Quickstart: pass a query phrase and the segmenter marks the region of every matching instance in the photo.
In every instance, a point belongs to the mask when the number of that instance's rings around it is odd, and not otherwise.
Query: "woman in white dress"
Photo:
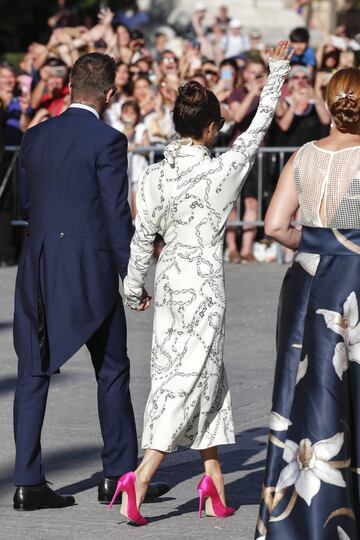
[[[207,514],[225,517],[235,511],[226,507],[223,477],[217,455],[217,445],[235,443],[230,397],[223,359],[225,300],[223,262],[223,244],[226,220],[253,164],[256,152],[272,120],[284,79],[289,70],[289,47],[287,41],[280,41],[269,62],[270,75],[262,93],[258,111],[249,129],[236,139],[231,149],[217,158],[210,157],[209,149],[223,123],[219,102],[213,93],[196,82],[190,82],[180,88],[173,115],[176,130],[181,138],[166,146],[164,160],[149,167],[140,179],[137,200],[138,211],[127,276],[124,282],[125,301],[131,308],[141,311],[149,307],[150,299],[144,288],[144,282],[151,258],[155,234],[160,232],[166,243],[157,265],[155,283],[155,305],[151,367],[151,387],[144,418],[143,445],[145,455],[137,470],[120,478],[114,500],[120,491],[124,492],[121,512],[137,524],[147,524],[138,511],[150,480],[167,453],[174,451],[178,445],[200,450],[206,473],[198,488],[200,496],[200,515],[204,498]]]

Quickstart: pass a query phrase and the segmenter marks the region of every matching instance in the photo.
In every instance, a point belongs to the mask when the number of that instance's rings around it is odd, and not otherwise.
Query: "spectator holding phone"
[[[326,136],[329,130],[331,117],[322,98],[315,93],[310,72],[303,66],[293,66],[289,75],[288,92],[287,96],[283,97],[280,101],[276,111],[276,124],[278,128],[277,133],[274,133],[274,138],[272,142],[275,146],[300,146],[311,140],[316,140]]]
[[[40,79],[32,94],[31,101],[31,105],[33,109],[44,108],[49,111],[50,116],[57,116],[63,112],[68,103],[69,90],[68,85],[68,70],[65,64],[59,60],[55,59],[50,59],[40,71]]]

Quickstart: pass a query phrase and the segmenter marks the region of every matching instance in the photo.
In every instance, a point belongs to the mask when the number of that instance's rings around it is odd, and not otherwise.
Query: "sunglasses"
[[[296,75],[291,78],[294,80],[304,80],[308,81],[310,79],[306,76],[298,76]]]
[[[163,57],[162,59],[161,57],[161,62],[166,63],[176,63],[176,58],[172,57]]]

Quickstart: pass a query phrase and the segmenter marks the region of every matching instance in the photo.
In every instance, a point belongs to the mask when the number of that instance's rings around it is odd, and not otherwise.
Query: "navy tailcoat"
[[[119,275],[124,278],[129,257],[132,222],[128,202],[127,141],[125,136],[97,119],[92,112],[78,108],[70,108],[60,116],[42,123],[27,131],[22,142],[20,156],[20,185],[27,190],[29,217],[28,235],[23,248],[18,269],[15,298],[14,341],[17,356],[31,375],[49,375],[57,371],[97,330],[119,298]]]

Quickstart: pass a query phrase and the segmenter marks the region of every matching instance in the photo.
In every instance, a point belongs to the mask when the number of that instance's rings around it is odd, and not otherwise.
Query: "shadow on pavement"
[[[17,375],[10,375],[8,376],[1,377],[0,384],[0,394],[4,394],[8,392],[14,392],[16,387]],[[58,383],[62,383],[67,380],[74,381],[78,374],[74,370],[71,372],[61,372],[61,378],[57,377],[58,373],[53,375],[51,381],[51,387],[55,386]]]
[[[3,376],[0,381],[0,393],[4,393],[13,391],[15,390],[16,382],[17,377],[13,375],[9,376]]]
[[[232,449],[220,454],[223,472],[227,474],[249,472],[234,481],[226,484],[227,503],[236,509],[243,505],[258,505],[263,475],[264,460],[256,460],[256,455],[265,448],[265,443],[257,439],[266,436],[268,430],[264,428],[256,428],[241,432],[236,437],[236,444],[231,447]],[[166,460],[159,470],[154,480],[167,482],[172,488],[194,477],[194,482],[189,495],[190,499],[185,503],[175,508],[172,512],[159,515],[150,519],[150,521],[159,521],[170,517],[198,511],[197,483],[203,473],[203,466],[200,457],[195,460],[166,466]],[[92,461],[100,458],[101,446],[93,445],[88,447],[80,447],[66,450],[62,448],[56,451],[46,453],[44,460],[47,477],[51,478],[52,471],[76,469],[80,462]],[[102,471],[97,471],[89,477],[64,486],[57,490],[61,493],[75,494],[89,490],[97,486],[102,476]],[[12,470],[3,471],[0,480],[0,492],[12,490]],[[158,501],[164,503],[164,497]],[[189,453],[191,450],[185,450],[183,452]]]
[[[7,321],[5,322],[0,322],[0,332],[5,331],[11,329],[12,329],[12,325],[13,325],[12,321]]]
[[[267,444],[257,439],[267,435],[268,428],[257,428],[244,431],[236,436],[236,443],[231,450],[220,456],[223,471],[225,474],[248,471],[250,473],[226,485],[226,489],[228,496],[228,503],[236,508],[242,505],[258,505],[263,475],[264,460],[249,463]],[[167,482],[172,488],[189,479],[203,475],[203,466],[199,456],[198,460],[166,466],[166,460],[153,480]],[[59,492],[74,495],[92,488],[98,484],[103,472],[97,472],[88,478],[61,488]],[[170,515],[177,515],[195,511],[198,503],[196,497],[175,509]],[[152,522],[170,516],[168,514],[151,519]],[[193,493],[196,493],[197,482],[194,482]],[[190,452],[189,449],[183,452]]]
[[[66,470],[75,469],[80,464],[82,465],[86,462],[96,459],[100,459],[101,445],[93,445],[86,448],[82,447],[66,449],[62,448],[55,451],[45,452],[44,459],[44,468],[46,472],[47,479],[51,480],[51,476],[54,470]],[[0,485],[0,492],[6,491],[13,486],[13,467],[1,470]],[[82,481],[71,485],[80,486],[80,490],[71,492],[76,493],[94,487],[98,482],[101,477],[102,473],[98,472],[93,475],[88,479]],[[67,491],[69,494],[69,486],[59,491]]]

